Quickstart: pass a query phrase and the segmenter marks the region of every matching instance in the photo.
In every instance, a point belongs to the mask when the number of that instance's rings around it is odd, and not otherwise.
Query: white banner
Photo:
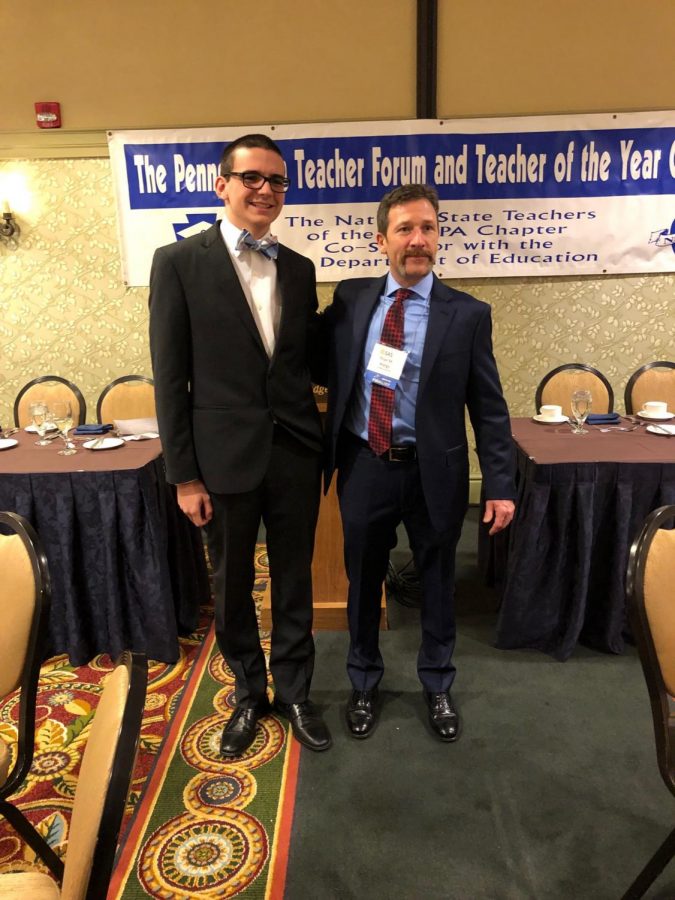
[[[154,248],[201,231],[221,215],[222,204],[212,191],[223,146],[243,133],[264,132],[280,144],[292,183],[281,215],[272,228],[281,241],[314,260],[319,282],[386,272],[386,261],[376,246],[376,209],[383,194],[400,184],[422,182],[435,186],[440,198],[440,238],[435,272],[442,278],[581,275],[675,271],[675,111],[493,119],[278,125],[150,131],[110,132],[109,143],[117,201],[124,279],[130,285],[147,285]]]

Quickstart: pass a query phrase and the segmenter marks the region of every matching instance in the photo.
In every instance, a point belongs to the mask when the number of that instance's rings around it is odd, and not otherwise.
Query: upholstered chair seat
[[[38,872],[19,872],[0,875],[0,897],[10,900],[57,900],[62,896],[57,883],[48,875]]]

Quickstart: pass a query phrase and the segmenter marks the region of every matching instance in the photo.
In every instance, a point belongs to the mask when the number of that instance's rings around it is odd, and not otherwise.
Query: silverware
[[[657,430],[661,434],[665,435],[669,438],[673,436],[673,432],[670,431],[661,425],[657,423],[651,423],[651,428]]]
[[[0,438],[5,439],[9,437],[20,430],[16,427],[12,428],[9,428],[4,431],[0,429]]]

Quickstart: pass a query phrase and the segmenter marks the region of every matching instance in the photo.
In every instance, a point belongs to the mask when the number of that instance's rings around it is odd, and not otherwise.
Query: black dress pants
[[[396,528],[401,521],[405,526],[422,587],[421,626],[422,633],[417,662],[418,676],[425,690],[435,693],[449,689],[456,674],[452,658],[456,636],[454,605],[454,580],[455,552],[462,525],[441,534],[432,527],[423,493],[417,461],[393,462],[377,456],[358,438],[346,436],[340,443],[338,466],[338,490],[345,542],[345,563],[349,581],[348,616],[350,639],[347,668],[353,687],[358,690],[372,690],[379,682],[385,668],[379,645],[380,600],[390,552],[396,544]]]
[[[270,668],[278,699],[288,704],[307,700],[314,662],[311,566],[320,493],[319,454],[296,439],[278,425],[275,429],[270,465],[261,484],[253,491],[237,494],[211,494],[214,515],[206,530],[215,583],[216,633],[219,649],[235,676],[237,703],[246,706],[264,702],[267,695],[267,677],[264,653],[261,647],[252,592],[255,577],[254,554],[260,521],[265,523],[271,584],[272,626]]]

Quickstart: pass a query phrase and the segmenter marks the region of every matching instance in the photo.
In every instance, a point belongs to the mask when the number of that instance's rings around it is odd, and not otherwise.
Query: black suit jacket
[[[435,529],[443,531],[461,522],[468,503],[469,472],[465,414],[467,408],[475,434],[483,478],[484,494],[489,499],[511,499],[515,497],[513,448],[509,418],[492,350],[490,306],[466,294],[445,286],[434,276],[415,416],[417,451],[425,500]],[[324,315],[329,342],[326,482],[327,486],[337,463],[337,442],[352,393],[372,313],[385,287],[386,278],[360,278],[342,282],[336,290],[333,303]]]
[[[317,306],[314,266],[308,259],[281,245],[276,267],[282,308],[274,355],[269,359],[217,223],[202,234],[159,248],[154,255],[150,281],[150,344],[155,385],[157,413],[169,483],[178,483],[200,478],[210,492],[238,493],[254,489],[261,481],[269,464],[274,425],[277,421],[302,442],[318,451],[321,446],[321,425],[313,395],[308,361]]]

